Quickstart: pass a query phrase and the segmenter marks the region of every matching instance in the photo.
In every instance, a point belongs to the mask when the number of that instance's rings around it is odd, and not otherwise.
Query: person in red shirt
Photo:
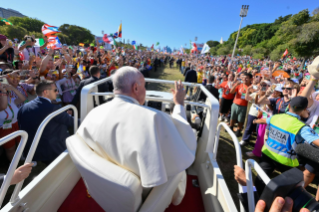
[[[234,85],[230,91],[230,93],[234,94],[236,93],[231,109],[231,116],[230,127],[233,131],[233,127],[236,121],[238,121],[238,129],[236,132],[236,136],[239,137],[241,136],[241,132],[243,128],[243,125],[245,120],[248,101],[244,98],[247,92],[247,90],[251,83],[252,77],[252,75],[248,73],[243,73],[242,82],[241,81],[237,81]]]
[[[231,107],[233,103],[233,100],[235,96],[235,94],[230,93],[230,89],[231,89],[234,82],[235,75],[231,72],[228,76],[228,81],[223,81],[218,87],[218,88],[222,88],[223,90],[222,96],[220,104],[220,121],[223,121],[224,118],[227,117],[230,111]]]

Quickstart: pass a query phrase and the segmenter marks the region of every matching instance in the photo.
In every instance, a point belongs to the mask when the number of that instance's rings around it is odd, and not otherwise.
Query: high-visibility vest
[[[292,150],[294,150],[297,144],[295,140],[296,136],[301,129],[305,124],[298,119],[298,118],[288,114],[279,114],[271,117],[270,122],[268,138],[262,149],[262,153],[266,155],[270,158],[279,163],[287,166],[294,167],[299,166],[298,160],[296,157],[296,153]]]

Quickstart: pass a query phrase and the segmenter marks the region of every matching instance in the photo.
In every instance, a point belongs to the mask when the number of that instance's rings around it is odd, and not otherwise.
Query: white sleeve
[[[186,120],[187,120],[186,115],[185,109],[183,105],[175,105],[175,106],[173,110],[173,114],[176,114],[181,116],[182,117]]]
[[[64,94],[63,93],[61,88],[61,84],[65,82],[66,80],[66,78],[64,78],[62,79],[55,82],[55,83],[60,95]]]

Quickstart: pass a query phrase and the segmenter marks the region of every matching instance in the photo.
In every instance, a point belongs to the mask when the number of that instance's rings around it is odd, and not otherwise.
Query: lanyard
[[[71,84],[69,87],[69,80],[66,81],[67,86],[69,89],[75,87],[74,83],[71,81],[73,81],[71,77],[70,82],[71,80],[70,84]]]
[[[35,56],[35,49],[36,48],[32,47],[32,50],[34,53]],[[28,52],[30,56],[30,51],[27,47],[26,49]]]
[[[280,111],[282,104],[283,100],[283,98],[280,102],[278,109],[278,113],[279,115]]]
[[[26,91],[23,87],[24,86],[19,85],[23,91],[26,97],[28,97],[28,95]]]
[[[8,102],[8,106],[12,113],[12,120],[14,117],[14,112],[10,104]],[[5,120],[8,120],[9,115],[7,111],[5,110],[4,110],[6,114],[6,116]]]

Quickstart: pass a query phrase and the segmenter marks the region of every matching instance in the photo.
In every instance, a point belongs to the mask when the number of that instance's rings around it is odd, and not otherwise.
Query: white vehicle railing
[[[193,102],[185,102],[185,104],[193,105],[208,108],[210,115],[210,125],[208,142],[206,148],[206,152],[211,153],[213,149],[214,145],[216,129],[219,110],[219,103],[217,100],[202,84],[188,83],[183,82],[183,86],[198,87],[206,96],[209,101],[209,105]],[[95,82],[88,85],[84,86],[81,92],[81,121],[83,121],[86,116],[94,107],[93,97],[99,106],[99,98],[95,98],[98,96],[113,95],[115,94],[109,92],[101,93],[98,92],[98,85],[105,83],[108,81],[112,80],[112,76]],[[164,80],[145,78],[145,82],[159,83],[168,84],[174,84],[174,81]],[[161,101],[174,102],[170,99],[156,98],[150,97],[146,97],[146,100]],[[88,100],[93,99],[90,101]]]
[[[58,115],[70,109],[74,110],[73,111],[74,117],[74,134],[77,130],[78,126],[78,115],[76,107],[72,105],[68,105],[64,107],[63,107],[47,116],[42,122],[39,127],[34,138],[25,161],[25,163],[29,163],[31,162],[34,155],[39,142],[44,129],[51,120]],[[13,205],[19,201],[20,200],[19,196],[18,196],[21,190],[24,180],[17,184],[11,197],[10,202]]]
[[[28,134],[25,131],[19,130],[8,135],[3,138],[1,138],[0,145],[1,146],[6,143],[15,138],[19,136],[21,136],[21,139],[17,149],[13,158],[11,162],[5,178],[1,186],[0,193],[0,209],[7,191],[9,186],[10,186],[10,183],[18,164],[25,146],[28,138]]]
[[[249,211],[255,211],[255,204],[253,187],[252,168],[256,171],[258,175],[263,181],[266,185],[270,182],[270,178],[268,176],[262,169],[256,161],[252,159],[248,159],[245,164],[246,181],[247,187],[248,203]]]
[[[220,132],[222,128],[223,127],[231,137],[234,145],[235,146],[236,158],[236,162],[238,167],[243,168],[242,155],[241,148],[236,135],[234,133],[229,127],[226,123],[222,122],[218,124],[217,130],[213,152],[213,158],[214,162],[217,162],[217,154],[219,142]],[[239,192],[240,193],[244,192],[243,191],[243,189],[242,185],[238,184]],[[240,211],[245,211],[241,203],[240,204]]]

